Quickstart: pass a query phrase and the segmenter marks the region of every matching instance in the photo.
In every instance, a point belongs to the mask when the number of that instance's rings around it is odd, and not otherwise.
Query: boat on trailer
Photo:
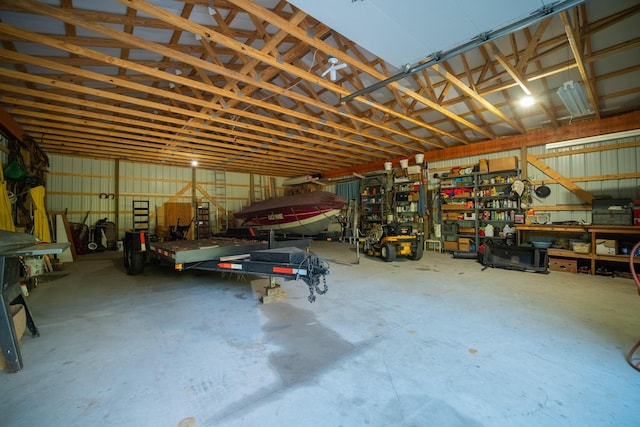
[[[345,198],[326,191],[315,191],[273,198],[262,201],[255,202],[233,215],[244,220],[243,227],[248,227],[260,232],[273,230],[277,233],[306,236],[314,236],[324,231],[344,207]]]

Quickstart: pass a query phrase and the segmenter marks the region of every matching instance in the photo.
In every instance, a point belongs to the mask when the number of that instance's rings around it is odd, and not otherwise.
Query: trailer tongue
[[[171,265],[177,270],[196,269],[200,270],[254,274],[271,277],[279,277],[289,280],[301,280],[306,283],[310,290],[309,302],[314,302],[316,298],[315,294],[324,295],[328,289],[325,276],[329,273],[329,267],[327,263],[306,250],[311,242],[307,239],[300,239],[277,241],[271,237],[269,241],[240,239],[225,237],[216,237],[207,239],[158,242],[149,242],[146,234],[142,232],[127,232],[124,241],[124,262],[129,275],[141,274],[148,259]]]

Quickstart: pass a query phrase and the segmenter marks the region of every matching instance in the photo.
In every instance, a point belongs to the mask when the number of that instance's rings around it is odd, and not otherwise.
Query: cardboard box
[[[414,166],[409,166],[407,169],[407,173],[410,175],[420,175],[421,173],[421,166],[419,165],[412,165]]]
[[[10,306],[15,332],[15,335],[19,345],[21,344],[21,339],[26,329],[26,311],[23,305],[19,304],[15,304]],[[4,353],[0,347],[0,370],[5,370],[8,366],[5,358]]]
[[[596,254],[609,255],[617,255],[617,241],[609,239],[596,239]]]
[[[473,196],[471,192],[461,192],[453,196],[454,199],[459,198],[472,198]]]
[[[549,258],[549,270],[554,271],[564,272],[577,273],[578,269],[577,264],[577,260],[570,259],[554,258]]]
[[[468,252],[471,250],[471,244],[472,240],[469,238],[459,238],[458,241],[458,250]]]
[[[518,158],[515,156],[506,157],[495,159],[489,159],[489,172],[503,171],[510,170],[518,169]]]
[[[444,211],[455,210],[462,210],[466,208],[466,204],[462,203],[453,203],[449,204],[445,204],[441,205],[441,209]]]
[[[443,244],[443,249],[446,250],[458,250],[458,242],[456,241],[444,241]]]

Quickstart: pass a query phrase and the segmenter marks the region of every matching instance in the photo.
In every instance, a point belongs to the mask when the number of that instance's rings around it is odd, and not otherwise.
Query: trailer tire
[[[423,246],[419,245],[415,247],[415,250],[407,257],[410,259],[415,261],[419,260],[423,257],[424,251]]]
[[[396,256],[396,246],[388,243],[384,243],[381,248],[380,252],[382,259],[386,262],[391,262],[395,260]]]
[[[130,253],[130,245],[127,239],[125,239],[123,243],[123,260],[124,266],[127,270],[128,269],[130,265],[130,259],[129,261]]]
[[[142,273],[144,269],[145,259],[145,253],[138,251],[133,251],[130,244],[125,240],[123,251],[124,265],[127,270],[127,274],[132,275],[136,275]]]
[[[128,275],[136,275],[141,273],[144,271],[145,261],[145,253],[137,251],[130,251],[129,264],[127,271]]]

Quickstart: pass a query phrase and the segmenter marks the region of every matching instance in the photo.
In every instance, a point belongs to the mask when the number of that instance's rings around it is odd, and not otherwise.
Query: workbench
[[[19,343],[19,339],[16,335],[10,308],[10,304],[15,303],[22,304],[25,309],[27,326],[33,337],[39,336],[39,332],[30,311],[20,286],[21,266],[20,257],[35,256],[41,256],[49,254],[60,254],[68,247],[69,243],[48,243],[40,244],[34,236],[28,234],[11,232],[0,230],[0,288],[2,300],[0,302],[0,345],[3,355],[7,362],[8,372],[17,372],[23,368],[22,356]]]
[[[629,254],[604,255],[596,253],[596,247],[595,243],[597,239],[612,239],[633,242],[640,242],[640,227],[634,226],[598,225],[577,225],[525,224],[516,226],[518,244],[525,244],[530,241],[542,238],[567,239],[576,238],[591,241],[591,246],[588,253],[577,253],[572,250],[549,247],[547,251],[550,257],[557,257],[589,260],[591,274],[595,274],[597,261],[629,263]],[[634,263],[640,264],[640,257],[635,257]]]

